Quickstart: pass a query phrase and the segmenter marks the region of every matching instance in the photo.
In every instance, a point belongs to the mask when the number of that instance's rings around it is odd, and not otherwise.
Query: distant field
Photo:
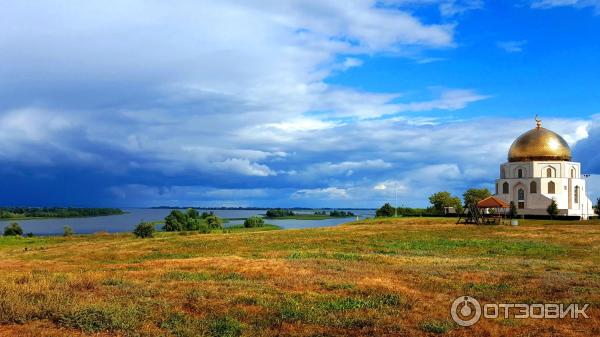
[[[136,239],[130,234],[109,234],[72,237],[0,238],[0,336],[72,336],[99,333],[95,336],[129,335],[134,336],[501,336],[600,336],[600,222],[561,222],[526,220],[520,227],[455,225],[456,219],[432,218],[381,219],[372,219],[335,227],[297,230],[275,230],[271,227],[250,231],[237,227],[226,233],[200,234],[161,233],[153,239]],[[486,303],[590,303],[589,319],[569,320],[483,320],[469,328],[460,328],[450,319],[450,303],[459,295],[470,295]]]

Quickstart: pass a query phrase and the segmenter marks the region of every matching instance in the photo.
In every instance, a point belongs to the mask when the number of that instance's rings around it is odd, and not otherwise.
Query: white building
[[[508,203],[513,201],[517,207],[519,215],[548,215],[547,210],[553,198],[556,202],[559,210],[559,215],[578,216],[586,219],[594,213],[591,202],[587,196],[586,182],[582,174],[580,163],[571,161],[571,151],[566,141],[560,135],[541,127],[541,121],[537,119],[537,127],[523,134],[514,141],[510,148],[508,155],[508,162],[500,165],[500,178],[496,182],[496,192],[495,196],[502,199]]]

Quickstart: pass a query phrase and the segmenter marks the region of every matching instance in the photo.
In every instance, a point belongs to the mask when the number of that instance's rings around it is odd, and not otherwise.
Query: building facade
[[[559,135],[541,126],[541,121],[537,119],[537,127],[525,133],[515,140],[511,146],[508,156],[508,162],[500,165],[500,178],[496,182],[496,191],[495,196],[502,199],[508,203],[513,202],[517,206],[519,214],[528,215],[548,215],[547,210],[553,199],[556,201],[559,211],[559,215],[570,216],[577,216],[586,219],[594,213],[591,202],[587,196],[586,181],[582,173],[580,163],[571,161],[571,151],[566,141]]]

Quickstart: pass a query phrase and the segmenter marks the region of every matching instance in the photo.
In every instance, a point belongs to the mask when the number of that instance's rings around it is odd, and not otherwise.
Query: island
[[[320,211],[316,211],[312,214],[308,213],[297,213],[289,209],[285,209],[277,208],[275,209],[268,209],[264,216],[265,218],[272,219],[278,219],[301,220],[320,220],[336,218],[354,217],[356,215],[349,211],[341,211],[337,210],[327,211],[322,210]]]
[[[85,217],[92,217],[124,214],[125,212],[117,208],[83,208],[61,207],[0,207],[0,219],[19,220],[41,218],[62,218]]]

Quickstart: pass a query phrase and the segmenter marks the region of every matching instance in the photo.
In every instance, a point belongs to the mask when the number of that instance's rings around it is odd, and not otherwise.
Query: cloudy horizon
[[[158,1],[41,1],[15,2],[0,0],[0,155],[0,204],[36,206],[132,206],[331,207],[377,207],[393,200],[397,190],[399,206],[426,207],[428,195],[444,189],[458,195],[472,187],[492,189],[513,139],[535,126],[534,115],[539,114],[545,126],[565,137],[585,172],[593,175],[588,182],[589,197],[600,198],[600,104],[598,100],[600,5],[597,1],[525,0],[516,4],[497,4],[481,0],[289,1],[181,1],[176,4]]]

